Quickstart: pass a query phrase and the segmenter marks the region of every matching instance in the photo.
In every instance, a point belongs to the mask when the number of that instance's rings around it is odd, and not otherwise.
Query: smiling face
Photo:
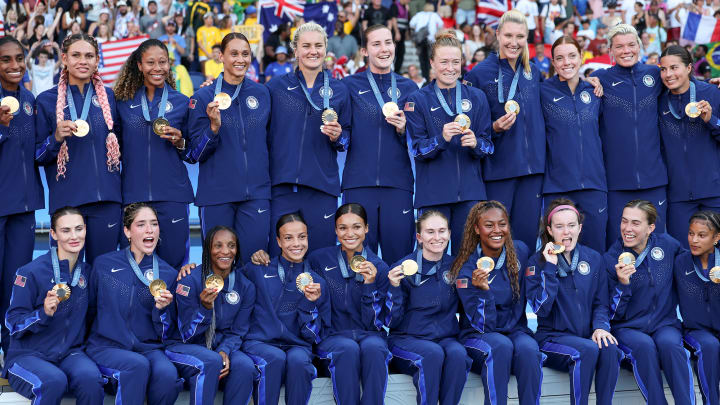
[[[349,251],[358,251],[362,249],[362,246],[369,228],[363,219],[359,215],[352,213],[347,213],[340,216],[336,221],[335,230],[337,237],[343,248]]]
[[[457,80],[460,76],[462,60],[462,53],[459,48],[452,46],[442,46],[436,48],[434,57],[431,60],[431,66],[435,72],[437,81],[444,87],[449,87],[454,86]]]
[[[521,24],[510,22],[506,22],[498,32],[497,36],[499,44],[499,49],[501,58],[507,58],[511,60],[517,60],[521,55],[527,43],[527,30],[525,26]]]
[[[145,50],[141,56],[141,60],[138,64],[138,69],[142,72],[146,86],[162,87],[169,73],[170,67],[167,52],[158,46],[153,46]]]
[[[620,34],[616,35],[612,38],[610,51],[612,56],[620,66],[628,68],[633,66],[638,62],[639,46],[637,35],[630,33],[628,34]]]
[[[221,58],[224,68],[224,75],[225,75],[236,80],[242,80],[244,77],[251,63],[251,56],[252,54],[248,43],[241,39],[235,38],[226,45],[225,50],[222,54]]]
[[[491,208],[480,215],[474,229],[476,234],[480,236],[480,242],[482,250],[485,254],[500,251],[505,244],[510,231],[510,227],[508,219],[502,210],[498,208]]]
[[[382,28],[380,29],[376,29],[368,34],[366,48],[362,49],[363,56],[367,56],[371,67],[382,72],[389,71],[393,63],[395,55],[395,45],[390,30],[386,28]]]
[[[554,242],[564,245],[565,251],[570,252],[575,248],[582,228],[582,224],[580,224],[578,216],[574,211],[567,209],[558,211],[552,215],[550,226],[546,227]]]
[[[57,219],[54,229],[51,229],[51,236],[57,243],[58,251],[73,254],[77,254],[83,249],[86,236],[86,229],[83,217],[77,214],[68,214],[62,216]]]
[[[655,225],[648,222],[647,214],[641,209],[632,207],[628,207],[623,210],[620,228],[621,228],[621,234],[624,246],[631,249],[645,246],[650,235],[655,230]]]
[[[221,230],[215,233],[211,246],[210,258],[211,258],[213,270],[219,271],[226,274],[232,270],[233,262],[237,253],[237,241],[234,234],[226,230]]]
[[[444,253],[446,251],[450,237],[450,232],[448,222],[442,216],[434,215],[425,219],[421,224],[421,231],[416,236],[423,249],[431,253],[440,254]]]
[[[308,249],[308,239],[307,226],[303,223],[299,221],[294,221],[286,223],[280,227],[277,238],[277,242],[282,252],[282,256],[288,261],[297,263],[302,262],[304,256]]]
[[[685,65],[680,57],[675,55],[667,55],[661,58],[660,63],[661,78],[665,86],[670,90],[674,90],[682,88],[688,84],[692,68],[690,65]]]
[[[326,54],[326,49],[325,38],[320,32],[314,31],[305,31],[300,34],[297,41],[297,47],[295,50],[296,57],[299,67],[310,70],[316,70],[321,68]]]
[[[25,60],[24,53],[20,46],[14,43],[7,43],[0,47],[0,82],[2,86],[9,89],[16,88],[22,80],[25,70]]]
[[[62,58],[63,64],[67,67],[69,75],[73,78],[82,81],[89,80],[95,71],[99,60],[98,55],[93,45],[88,42],[83,40],[79,40],[71,44],[68,49],[67,52],[62,54]]]
[[[581,63],[581,58],[580,53],[574,44],[562,44],[557,46],[556,46],[553,52],[553,58],[552,62],[554,67],[560,78],[567,81],[577,77]]]
[[[138,210],[129,228],[125,227],[124,230],[125,236],[129,239],[130,243],[131,251],[136,252],[140,252],[146,255],[151,255],[154,251],[158,243],[160,230],[159,229],[158,219],[152,209],[145,207]]]

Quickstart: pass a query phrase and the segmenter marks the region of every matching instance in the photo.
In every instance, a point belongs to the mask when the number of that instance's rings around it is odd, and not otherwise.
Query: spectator
[[[263,58],[263,66],[267,66],[276,60],[275,53],[275,49],[281,46],[287,49],[289,48],[290,32],[290,27],[286,24],[281,24],[276,31],[269,36],[264,46],[265,54]]]
[[[457,4],[457,9],[455,13],[455,20],[458,26],[459,26],[465,23],[471,25],[475,24],[477,20],[477,16],[476,7],[477,5],[475,0],[459,0]]]
[[[438,30],[442,28],[443,22],[440,16],[435,12],[433,4],[427,3],[422,11],[413,16],[409,25],[414,30],[413,40],[418,50],[422,73],[425,78],[429,77],[430,70],[430,66],[429,62],[430,56],[429,50],[431,45],[434,41],[435,35]]]
[[[595,39],[591,40],[587,48],[591,52],[595,55],[599,54],[598,53],[598,48],[601,44],[605,44],[607,47],[607,38],[606,38],[608,30],[607,26],[601,23],[599,23],[596,28],[597,30],[595,37]]]
[[[220,20],[219,27],[221,40],[228,34],[233,31],[233,25],[232,18],[228,15],[224,15]]]
[[[105,0],[82,0],[82,6],[85,11],[86,15],[86,22],[90,24],[98,22],[100,18],[100,13],[105,7]]]
[[[349,59],[354,59],[358,51],[358,44],[355,38],[352,36],[345,34],[342,21],[336,20],[336,28],[335,35],[329,38],[328,43],[328,52],[332,52],[338,57],[345,56]]]
[[[426,79],[421,75],[419,70],[417,66],[413,64],[412,64],[408,66],[408,77],[419,87],[417,88],[422,88],[425,84],[426,83]]]
[[[519,0],[515,8],[524,14],[526,18],[529,32],[528,35],[528,43],[534,43],[536,36],[536,30],[540,23],[540,19],[539,15],[538,6],[536,0]]]
[[[478,48],[474,53],[471,59],[471,63],[468,65],[468,69],[466,70],[470,71],[479,63],[483,61],[486,57],[487,56],[484,49],[482,48]]]
[[[283,46],[279,46],[275,51],[276,61],[269,64],[265,69],[265,81],[268,82],[273,78],[292,72],[292,64],[288,62],[288,50]]]
[[[576,36],[584,36],[585,38],[594,39],[595,37],[595,31],[591,28],[590,21],[587,17],[583,17],[581,20],[581,28],[576,34]]]
[[[143,34],[140,29],[140,27],[137,23],[136,21],[129,21],[127,25],[128,33],[127,39],[128,38],[132,38],[142,36]]]
[[[593,57],[593,54],[587,49],[589,45],[590,41],[589,38],[586,37],[578,32],[576,39],[582,50],[582,63],[584,63],[589,59]]]
[[[156,39],[164,34],[164,27],[162,20],[163,15],[159,12],[156,0],[149,0],[147,7],[147,13],[140,18],[140,28],[143,33],[149,35],[151,39]]]
[[[602,19],[601,22],[609,27],[613,27],[613,26],[623,22],[622,14],[617,12],[616,7],[616,3],[610,3],[607,8],[607,12]]]
[[[73,22],[77,22],[80,26],[81,30],[85,27],[85,14],[82,12],[80,0],[74,0],[71,4],[70,9],[63,14],[61,26],[63,31],[67,32],[71,31],[71,26]]]
[[[666,31],[659,25],[659,19],[658,15],[649,12],[648,17],[648,25],[645,32],[649,35],[649,45],[647,50],[648,54],[653,52],[659,54],[662,52],[663,46],[667,39]]]
[[[212,50],[213,46],[220,43],[222,39],[219,28],[214,25],[213,14],[211,11],[204,14],[203,19],[204,25],[199,28],[198,29],[196,34],[197,40],[199,61],[201,65],[202,72],[207,76],[210,76],[205,70],[205,64],[212,56]]]
[[[168,47],[168,50],[174,52],[175,62],[176,64],[180,64],[180,58],[186,54],[186,48],[187,46],[184,38],[180,35],[176,33],[177,29],[177,23],[173,20],[168,20],[165,26],[165,34],[160,36],[158,39]]]
[[[448,5],[442,5],[438,8],[438,12],[443,22],[443,28],[449,29],[453,29],[456,25],[452,13],[452,8]]]
[[[635,13],[632,18],[631,23],[635,28],[639,35],[643,33],[647,25],[646,16],[646,12],[643,8],[643,3],[639,1],[635,3],[634,9]]]
[[[88,29],[88,33],[92,36],[97,36],[99,24],[106,24],[110,29],[112,22],[110,9],[104,8],[98,11],[98,19],[94,22],[91,23]],[[109,30],[112,31],[112,29]]]
[[[245,25],[258,25],[257,10],[256,6],[250,5],[245,10],[245,19],[243,23]]]
[[[115,20],[114,29],[114,36],[119,39],[127,38],[129,33],[128,26],[129,22],[136,23],[136,18],[133,12],[128,9],[127,4],[125,0],[119,0],[116,5],[117,7],[117,12]]]
[[[693,56],[693,66],[695,71],[694,74],[697,77],[703,77],[702,71],[703,67],[707,65],[708,67],[707,56],[708,48],[705,44],[697,45],[691,53]]]
[[[182,14],[177,11],[174,15],[173,20],[177,29],[177,35],[182,37],[186,46],[184,55],[175,55],[177,59],[179,57],[182,65],[191,66],[195,60],[196,50],[195,32],[191,25],[184,26],[184,18]]]
[[[649,65],[653,65],[657,66],[659,61],[659,56],[657,53],[653,52],[649,54],[646,59],[645,64]]]
[[[566,19],[566,12],[564,7],[560,4],[558,0],[551,0],[541,12],[541,16],[544,21],[544,41],[548,44],[552,44],[553,34],[556,28],[556,24],[559,24]]]
[[[40,41],[44,41],[49,39],[47,34],[47,30],[41,20],[37,23],[33,25],[35,26],[27,29],[32,32],[31,36],[27,40],[27,45],[32,48],[34,44]],[[41,16],[40,16],[34,18],[43,20],[45,19]]]
[[[479,24],[475,24],[471,27],[470,34],[466,40],[464,46],[464,53],[466,57],[470,60],[472,60],[477,49],[478,49],[484,46],[484,42],[483,33],[482,29]]]
[[[680,38],[683,22],[687,16],[688,9],[692,4],[690,0],[667,0],[667,6],[669,18],[667,27],[669,28],[667,34],[669,40],[679,40]]]
[[[408,7],[410,0],[394,0],[390,8],[391,14],[395,19],[396,28],[399,35],[400,36],[395,38],[395,60],[394,62],[395,72],[400,72],[404,61],[405,49],[405,41],[407,38],[407,34],[409,27],[409,7]]]
[[[648,14],[656,14],[658,21],[659,26],[667,26],[667,21],[665,11],[659,5],[658,0],[652,0],[649,7]],[[706,15],[712,15],[712,8],[710,8],[710,13]],[[701,2],[703,1],[699,0]]]
[[[174,51],[169,50],[168,55],[172,73],[175,80],[176,85],[176,89],[186,96],[190,97],[194,94],[193,85],[191,79],[187,70],[182,64],[179,64]]]
[[[383,25],[388,26],[392,31],[393,27],[393,18],[388,8],[382,7],[382,0],[371,0],[371,3],[364,11],[362,19],[362,28],[364,31],[367,27],[375,25]]]
[[[550,60],[545,55],[545,45],[542,43],[536,43],[535,46],[535,56],[531,60],[536,66],[543,74],[546,78],[549,76],[550,66]]]
[[[216,44],[212,46],[211,59],[207,60],[205,64],[204,73],[207,80],[212,80],[216,79],[223,70],[224,66],[221,60],[222,53],[220,44]]]
[[[107,23],[100,23],[97,27],[95,38],[98,43],[102,43],[110,41],[114,41],[116,38],[111,35],[111,31]]]
[[[54,56],[44,48],[47,45],[53,47],[60,53],[60,49],[57,43],[48,41],[41,41],[34,44],[30,50],[30,56],[37,47],[41,47],[37,57],[37,64],[34,62],[32,57],[28,57],[26,61],[28,72],[32,85],[32,94],[37,97],[40,93],[53,87],[53,79],[56,72],[57,74],[61,62],[59,57],[57,63],[52,57]]]

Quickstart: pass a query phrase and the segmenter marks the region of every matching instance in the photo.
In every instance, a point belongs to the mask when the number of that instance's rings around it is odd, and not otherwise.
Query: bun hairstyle
[[[125,101],[133,99],[138,89],[140,89],[144,82],[144,78],[143,74],[138,67],[142,60],[142,56],[148,50],[153,47],[157,47],[163,49],[170,65],[168,49],[164,43],[156,39],[148,39],[140,44],[140,46],[131,54],[122,67],[115,84],[114,92],[117,100]],[[172,69],[169,69],[168,74],[165,80],[165,84],[170,85],[171,89],[176,89],[175,80],[173,76]]]
[[[679,57],[683,64],[689,67],[693,66],[693,61],[691,56],[688,50],[681,46],[677,45],[671,45],[664,50],[660,56],[660,60],[661,59],[666,56],[675,56]],[[691,72],[690,78],[692,74]]]
[[[515,9],[507,11],[503,14],[499,21],[497,31],[498,32],[502,31],[503,26],[507,23],[513,23],[523,25],[525,29],[526,34],[530,33],[529,32],[525,15],[521,12]],[[528,46],[527,41],[523,49],[522,58],[522,62],[524,69],[526,73],[531,73],[531,67],[529,57],[529,50]]]
[[[115,134],[112,132],[114,124],[104,84],[99,72],[96,69],[91,78],[91,82],[98,99],[102,112],[105,121],[109,132],[106,138],[107,160],[108,171],[120,171],[120,152],[118,140]],[[58,94],[56,104],[56,122],[59,123],[65,120],[64,115],[64,111],[67,101],[67,88],[69,80],[69,75],[67,67],[63,67],[57,87]],[[62,45],[62,53],[67,54],[72,44],[80,41],[84,41],[92,45],[95,50],[97,56],[99,52],[98,44],[94,38],[84,33],[80,33],[66,37]],[[57,167],[56,182],[61,177],[65,177],[67,163],[70,159],[66,140],[64,140],[59,151],[57,159]]]
[[[436,48],[445,47],[455,47],[460,50],[462,56],[462,45],[455,34],[453,30],[444,30],[437,33],[435,37],[435,41],[432,45],[430,57],[432,60],[435,56]]]

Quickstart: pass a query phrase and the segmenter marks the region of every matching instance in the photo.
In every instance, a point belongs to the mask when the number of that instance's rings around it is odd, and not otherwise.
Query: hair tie
[[[579,220],[580,216],[580,215],[578,211],[574,206],[570,205],[560,205],[556,207],[548,214],[548,225],[550,225],[552,216],[557,212],[563,210],[570,210],[574,212],[575,212],[578,217]]]

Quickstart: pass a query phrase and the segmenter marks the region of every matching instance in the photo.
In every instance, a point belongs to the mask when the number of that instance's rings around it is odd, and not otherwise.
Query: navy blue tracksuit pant
[[[261,199],[224,204],[204,206],[200,208],[200,214],[203,239],[213,227],[220,225],[234,229],[238,236],[240,242],[238,247],[240,251],[242,264],[249,262],[253,253],[261,249],[267,251],[271,224],[270,201]],[[273,238],[271,245],[277,244]]]
[[[692,330],[685,333],[684,341],[692,350],[696,361],[695,366],[695,370],[700,387],[704,405],[716,405],[720,404],[719,388],[720,382],[720,343],[718,336],[707,330]]]
[[[685,249],[689,249],[687,234],[688,235],[689,220],[692,215],[701,210],[710,210],[720,212],[720,197],[711,197],[692,201],[670,202],[667,208],[667,232],[680,243]]]
[[[97,202],[83,205],[76,207],[83,215],[86,227],[86,238],[84,247],[85,263],[93,264],[95,258],[105,253],[116,251],[121,238],[125,239],[122,229],[122,207],[120,203],[110,202]],[[51,237],[51,247],[55,244]]]
[[[507,209],[511,219],[513,238],[523,241],[532,250],[536,245],[538,226],[541,215],[543,174],[538,174],[493,181],[486,181],[485,183],[488,200],[496,200],[501,202]]]

